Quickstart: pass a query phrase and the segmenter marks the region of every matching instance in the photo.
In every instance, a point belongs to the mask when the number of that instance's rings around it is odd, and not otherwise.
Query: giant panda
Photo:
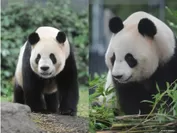
[[[139,11],[132,14],[123,22],[119,17],[113,17],[109,22],[109,29],[113,34],[110,41],[108,48],[105,55],[105,60],[106,64],[109,69],[108,76],[109,81],[107,82],[107,86],[113,83],[114,87],[116,91],[116,95],[122,111],[127,115],[136,114],[147,114],[152,110],[152,106],[147,102],[143,102],[143,100],[153,101],[152,96],[158,92],[156,86],[157,84],[162,92],[163,91],[166,90],[166,82],[170,83],[174,82],[177,78],[177,47],[176,38],[174,34],[170,28],[163,22],[157,18],[143,11]]]
[[[77,75],[77,71],[76,64],[73,52],[65,33],[55,28],[51,27],[43,26],[45,27],[40,27],[34,32],[29,35],[27,40],[20,50],[18,61],[15,73],[14,98],[14,102],[29,105],[32,111],[36,112],[53,113],[59,113],[63,115],[72,115],[70,116],[76,115],[77,111],[77,107],[79,95],[78,86]]]

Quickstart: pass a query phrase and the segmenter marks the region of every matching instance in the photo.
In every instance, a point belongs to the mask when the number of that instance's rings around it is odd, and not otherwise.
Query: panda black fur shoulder
[[[141,101],[146,100],[152,100],[152,94],[157,94],[156,82],[161,90],[161,91],[166,90],[166,82],[173,83],[177,78],[177,46],[175,36],[170,28],[164,23],[160,20],[153,16],[145,12],[139,11],[131,15],[123,22],[119,17],[115,17],[111,19],[109,23],[109,27],[113,34],[105,56],[106,63],[109,69],[109,73],[111,73],[112,77],[108,75],[111,79],[115,87],[120,105],[125,114],[135,114],[140,113],[144,114],[150,112],[152,108],[149,104]],[[108,84],[111,84],[110,80]]]
[[[37,112],[49,112],[55,113],[59,111],[60,114],[67,115],[76,115],[77,111],[77,106],[79,95],[78,88],[77,75],[77,71],[76,64],[72,50],[65,33],[55,28],[51,27],[39,27],[35,32],[29,35],[28,39],[21,49],[20,52],[15,74],[14,98],[14,102],[25,104],[29,105],[32,111]]]

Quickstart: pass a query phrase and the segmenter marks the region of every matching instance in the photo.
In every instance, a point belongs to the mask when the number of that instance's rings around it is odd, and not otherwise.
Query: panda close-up
[[[77,77],[77,70],[73,52],[65,33],[55,28],[51,27],[39,27],[35,32],[31,33],[28,37],[28,39],[21,49],[20,52],[17,65],[15,74],[14,97],[14,102],[23,104],[27,104],[31,109],[32,111],[37,112],[55,113],[59,113],[63,115],[72,115],[72,116],[77,114],[77,107],[79,96],[78,84]]]
[[[107,65],[112,76],[108,76],[108,78],[111,78],[111,83],[109,80],[109,84],[113,83],[120,106],[122,110],[125,114],[145,114],[150,112],[153,106],[146,102],[141,102],[144,100],[152,101],[152,95],[157,94],[156,83],[162,91],[166,90],[166,82],[170,83],[174,82],[177,78],[177,49],[176,38],[174,34],[170,28],[163,22],[157,18],[145,12],[140,11],[132,14],[123,22],[119,17],[113,17],[109,22],[109,26],[110,30],[113,34],[110,41],[105,57],[106,66]]]

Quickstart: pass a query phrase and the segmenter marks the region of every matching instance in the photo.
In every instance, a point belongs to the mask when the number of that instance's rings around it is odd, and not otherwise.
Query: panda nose
[[[43,71],[46,71],[50,68],[47,66],[44,66],[40,67]]]
[[[118,75],[116,76],[112,76],[117,79],[123,78],[122,77],[123,75]]]

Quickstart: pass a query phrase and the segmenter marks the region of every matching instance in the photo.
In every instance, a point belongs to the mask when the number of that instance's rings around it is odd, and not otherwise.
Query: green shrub
[[[72,11],[68,5],[69,4],[64,4],[59,6],[51,3],[47,3],[45,7],[38,5],[31,5],[33,6],[25,5],[11,5],[8,9],[2,10],[1,15],[1,34],[2,45],[1,56],[1,65],[2,89],[1,94],[6,94],[5,88],[6,90],[12,89],[12,85],[11,81],[14,74],[20,48],[24,43],[28,35],[39,27],[42,26],[52,26],[60,29],[64,31],[67,35],[72,45],[73,45],[77,63],[79,80],[80,84],[86,84],[88,80],[88,72],[87,74],[88,68],[88,14],[87,10],[78,14]]]

